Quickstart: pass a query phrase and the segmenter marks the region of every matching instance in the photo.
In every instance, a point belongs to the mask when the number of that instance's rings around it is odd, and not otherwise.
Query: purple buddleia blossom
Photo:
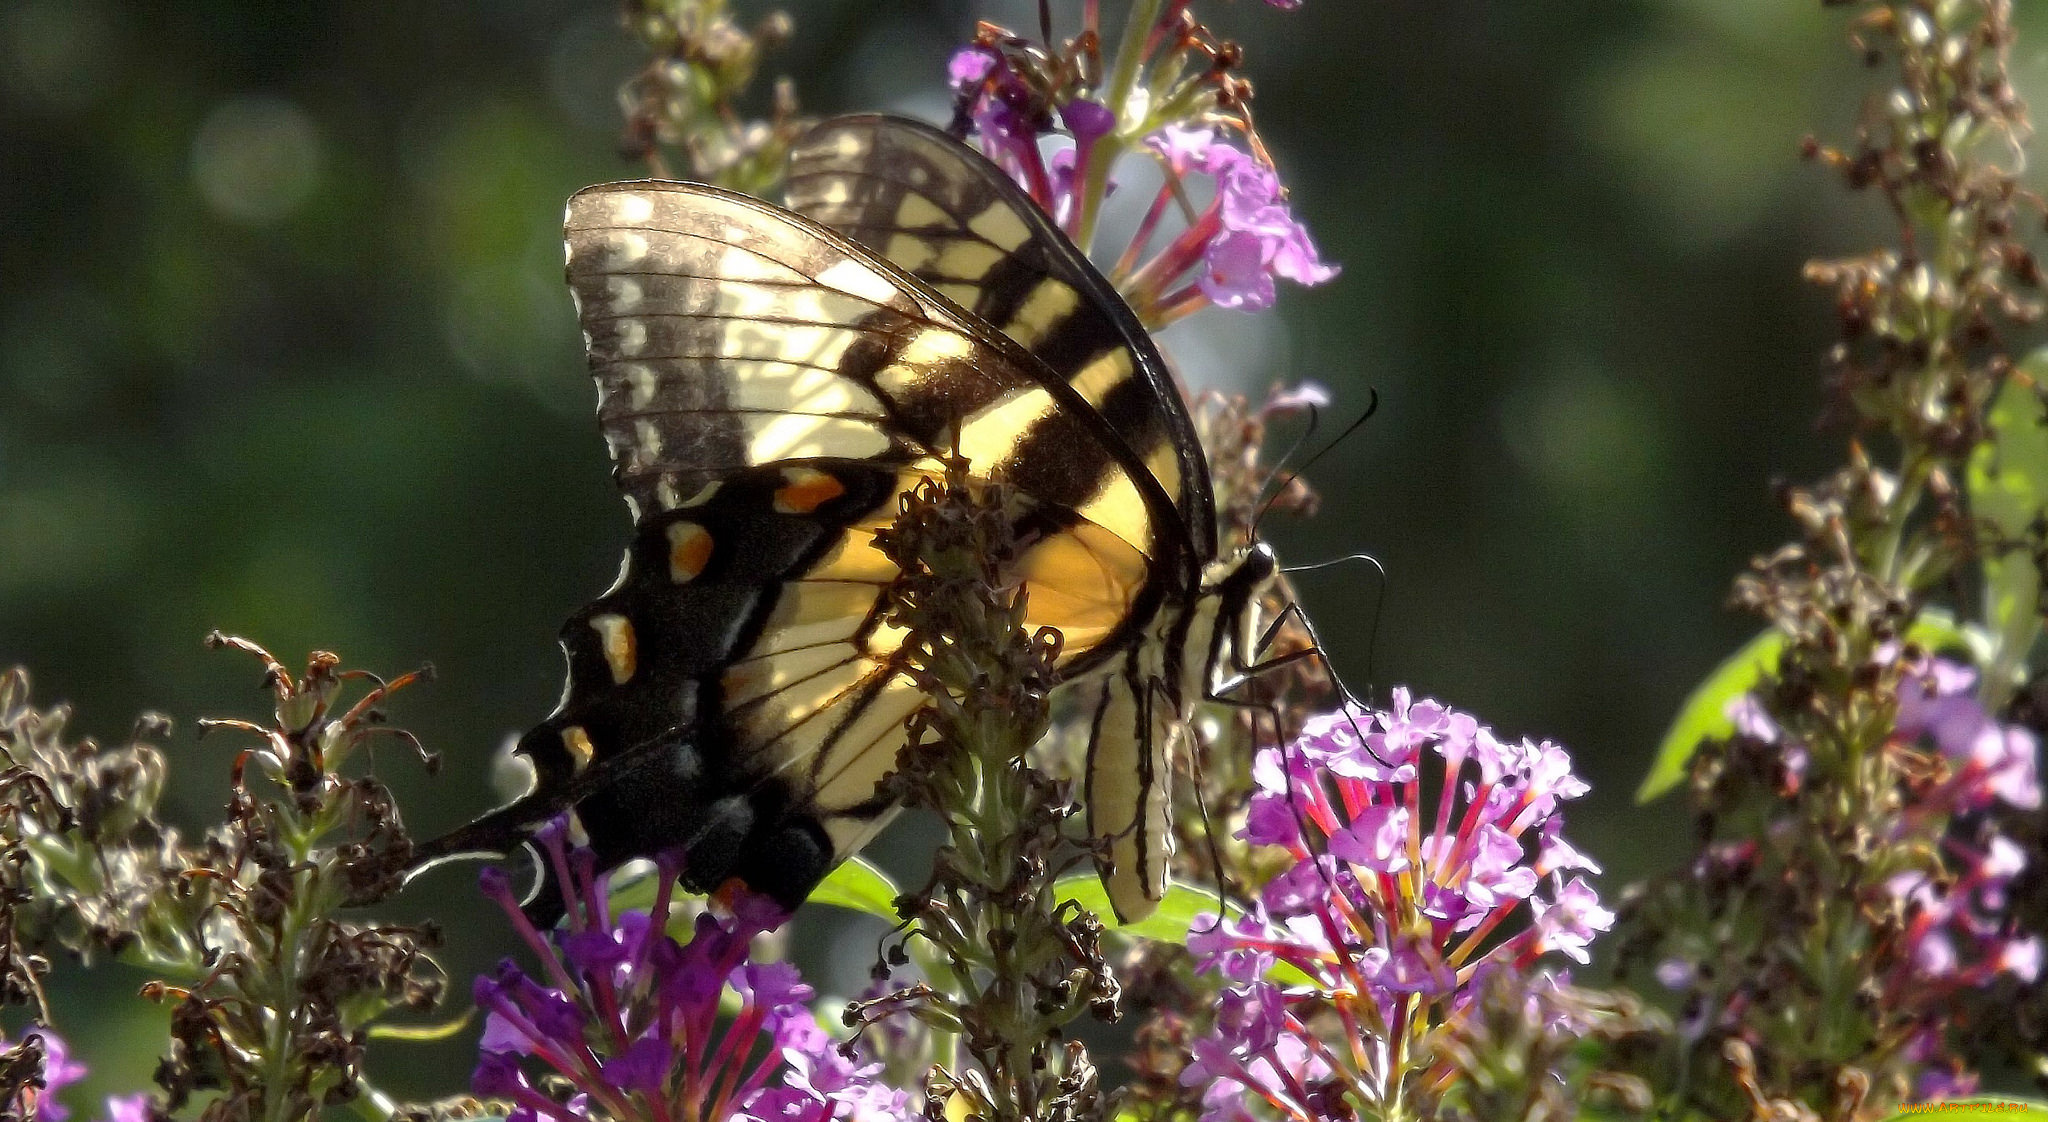
[[[564,883],[569,905],[566,927],[543,934],[525,920],[502,873],[488,870],[481,883],[543,963],[537,979],[509,961],[474,984],[475,1001],[487,1018],[471,1089],[480,1096],[508,1101],[516,1122],[572,1121],[598,1111],[614,1119],[753,1119],[762,1122],[905,1122],[913,1116],[907,1094],[875,1081],[879,1068],[847,1058],[808,1009],[813,994],[790,963],[749,961],[753,937],[779,928],[786,918],[772,902],[739,889],[722,895],[695,922],[688,943],[669,936],[677,862],[669,855],[656,861],[656,904],[647,912],[627,911],[612,919],[605,883],[587,850],[568,850],[558,825],[541,832],[541,847]],[[527,1072],[528,1064],[550,1071],[576,1092],[571,1099],[550,1094]],[[738,1012],[720,1012],[728,992]]]
[[[107,1099],[105,1117],[108,1122],[148,1122],[150,1115],[150,1096],[144,1092],[123,1096],[112,1096]]]
[[[1174,188],[1186,193],[1194,186],[1189,180],[1207,180],[1209,202],[1176,237],[1133,274],[1129,290],[1134,303],[1180,314],[1204,303],[1239,310],[1262,310],[1274,304],[1277,278],[1305,285],[1323,284],[1337,275],[1338,267],[1323,262],[1308,233],[1288,209],[1277,174],[1247,152],[1224,141],[1212,127],[1170,125],[1147,137],[1145,143],[1159,160],[1168,178],[1160,199],[1137,238],[1148,242]]]
[[[42,1037],[45,1053],[44,1079],[45,1085],[37,1116],[50,1122],[65,1122],[72,1112],[56,1098],[61,1090],[85,1078],[88,1072],[86,1066],[72,1055],[68,1043],[56,1033],[43,1029],[34,1030]]]
[[[1938,861],[1917,861],[1886,878],[1872,908],[1902,918],[1900,952],[1880,979],[1877,1000],[1893,1012],[1919,1010],[1926,1020],[1910,1054],[1928,1066],[1920,1096],[1932,1099],[1974,1085],[1975,1076],[1943,1050],[1944,1025],[1957,998],[2006,977],[2031,985],[2042,975],[2043,944],[2039,936],[2019,934],[2008,910],[2010,887],[2026,869],[2026,850],[1996,829],[1996,819],[1981,812],[2000,806],[2031,811],[2042,806],[2037,739],[2028,729],[1999,721],[1976,697],[1977,673],[1967,665],[1937,656],[1905,661],[1897,645],[1878,654],[1877,663],[1899,665],[1898,704],[1886,750],[1898,760],[1903,806],[1883,826],[1902,852],[1940,856]],[[1726,709],[1739,735],[1777,751],[1792,791],[1813,765],[1808,749],[1771,717],[1760,697],[1745,694]],[[1669,973],[1675,989],[1690,984],[1692,964],[1676,963]],[[1953,828],[1959,819],[1972,825],[1966,832]]]
[[[1671,991],[1681,991],[1691,988],[1699,978],[1699,971],[1696,964],[1679,958],[1670,958],[1659,963],[1654,970],[1654,975],[1660,984]]]
[[[1556,899],[1551,902],[1533,898],[1534,929],[1539,932],[1537,944],[1540,951],[1562,953],[1583,965],[1589,962],[1587,950],[1593,937],[1612,927],[1616,915],[1600,905],[1596,893],[1582,878],[1576,877],[1556,891]]]
[[[1029,194],[1035,204],[1072,233],[1098,142],[1113,132],[1117,117],[1109,107],[1088,98],[1073,97],[1053,109],[1000,51],[977,43],[956,51],[948,64],[948,81],[984,155],[1001,168]],[[1105,196],[1114,186],[1104,182]],[[1049,155],[1042,139],[1052,146]]]
[[[1095,144],[1114,130],[1115,114],[1103,104],[1086,99],[1074,99],[1060,107],[1060,118],[1075,142],[1083,162]]]
[[[1311,718],[1292,744],[1259,752],[1252,767],[1255,789],[1240,837],[1257,845],[1284,847],[1294,861],[1266,885],[1252,913],[1198,923],[1189,944],[1201,969],[1216,971],[1232,984],[1219,1004],[1214,1034],[1197,1042],[1186,1082],[1211,1082],[1203,1122],[1277,1117],[1318,1122],[1318,1103],[1332,1095],[1378,1108],[1398,1094],[1407,1032],[1427,1031],[1470,1000],[1476,983],[1492,970],[1532,974],[1542,956],[1555,953],[1585,963],[1590,940],[1615,922],[1582,875],[1598,866],[1563,837],[1559,806],[1586,793],[1563,748],[1549,742],[1501,740],[1471,716],[1396,688],[1386,709],[1352,708]]]
[[[1307,230],[1292,214],[1276,171],[1260,157],[1224,139],[1217,125],[1199,120],[1148,122],[1149,134],[1125,134],[1116,145],[1100,143],[1115,134],[1120,120],[1146,119],[1140,110],[1040,88],[1000,48],[979,42],[960,49],[949,60],[947,74],[958,108],[957,123],[971,128],[974,143],[1069,234],[1082,239],[1093,230],[1093,215],[1115,186],[1115,154],[1135,147],[1152,154],[1164,172],[1163,181],[1127,247],[1119,255],[1111,277],[1148,327],[1159,327],[1207,306],[1257,312],[1275,304],[1278,279],[1304,285],[1323,284],[1338,275],[1337,267],[1323,261]],[[1165,229],[1170,214],[1182,219],[1177,233]]]
[[[2025,850],[1993,830],[1968,842],[1952,837],[1941,843],[1948,876],[1914,868],[1891,876],[1884,889],[1907,918],[1904,966],[1889,982],[1895,1004],[1910,1000],[1941,1008],[1955,988],[1979,986],[2004,973],[2031,984],[2039,974],[2042,947],[2038,936],[2018,936],[2005,912],[2007,889],[2025,868]],[[1944,821],[2000,804],[2023,810],[2039,809],[2042,799],[2036,737],[2026,728],[1997,721],[1975,697],[1976,671],[1949,659],[1930,657],[1903,666],[1891,741],[1900,748],[1929,749],[1948,765],[1932,779],[1916,785],[1904,813],[1889,826],[1895,838],[1910,842],[1931,818]],[[1807,764],[1804,748],[1787,735],[1752,694],[1728,707],[1739,733],[1795,757],[1801,773]]]
[[[957,93],[966,93],[988,78],[1000,63],[1000,57],[993,49],[977,45],[960,49],[949,59],[948,70],[949,86]]]
[[[1021,185],[1042,210],[1057,215],[1064,205],[1038,141],[1054,132],[1056,122],[1049,105],[999,49],[974,43],[955,52],[948,64],[948,78],[963,117],[970,122],[983,154]],[[1083,111],[1084,126],[1095,122]],[[1070,163],[1068,181],[1071,186],[1074,167]],[[1071,194],[1064,203],[1071,207]]]
[[[1949,761],[1953,774],[1949,789],[1935,793],[1936,797],[1953,800],[1957,811],[1981,810],[1997,802],[2028,810],[2040,808],[2043,796],[2037,768],[2038,745],[2033,733],[2023,727],[2000,723],[1975,699],[1975,672],[1971,668],[1937,657],[1912,668],[1900,685],[1896,735],[1907,740],[1926,739]]]
[[[1914,1098],[1924,1103],[1932,1103],[1964,1098],[1974,1095],[1978,1092],[1979,1078],[1975,1072],[1945,1066],[1929,1068],[1922,1072],[1916,1081]]]
[[[0,1102],[0,1108],[16,1107],[25,1108],[24,1116],[51,1122],[64,1122],[72,1116],[72,1110],[58,1097],[61,1092],[84,1079],[88,1073],[88,1067],[72,1053],[70,1046],[61,1036],[45,1027],[33,1026],[24,1034],[40,1038],[44,1054],[42,1087],[32,1091],[33,1099],[19,1104]],[[151,1096],[146,1093],[108,1096],[98,1122],[147,1122],[151,1116]],[[13,1046],[5,1038],[0,1038],[0,1051]]]
[[[54,1031],[39,1025],[31,1025],[22,1038],[33,1037],[40,1039],[43,1055],[42,1086],[38,1089],[28,1086],[21,1089],[24,1102],[0,1101],[0,1112],[18,1110],[28,1117],[63,1122],[72,1113],[57,1097],[62,1090],[84,1078],[88,1068],[73,1056],[66,1041]],[[0,1036],[0,1051],[12,1048],[15,1043]]]

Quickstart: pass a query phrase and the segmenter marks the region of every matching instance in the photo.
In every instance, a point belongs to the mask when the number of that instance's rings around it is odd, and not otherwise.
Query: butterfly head
[[[1279,581],[1280,569],[1277,558],[1270,545],[1261,540],[1254,540],[1246,547],[1209,563],[1203,573],[1203,597],[1214,597],[1216,603],[1219,637],[1244,659],[1255,657],[1263,624],[1261,608]]]

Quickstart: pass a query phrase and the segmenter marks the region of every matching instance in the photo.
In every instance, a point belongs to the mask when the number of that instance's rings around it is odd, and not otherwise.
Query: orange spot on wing
[[[603,652],[615,684],[623,685],[632,679],[637,669],[637,637],[631,622],[624,616],[612,612],[591,618],[591,625],[600,635]]]
[[[827,473],[807,468],[795,468],[785,471],[786,484],[775,493],[775,507],[778,512],[789,514],[810,514],[824,503],[845,494],[845,487],[837,478]]]
[[[675,522],[666,529],[670,544],[670,569],[672,579],[678,583],[690,581],[702,573],[711,556],[714,543],[711,534],[702,526],[692,522]]]
[[[733,910],[740,895],[752,891],[745,881],[737,876],[731,876],[708,894],[709,898],[718,902],[728,912]]]
[[[596,750],[585,729],[580,726],[570,726],[562,730],[561,738],[573,757],[573,769],[579,773],[594,759]]]

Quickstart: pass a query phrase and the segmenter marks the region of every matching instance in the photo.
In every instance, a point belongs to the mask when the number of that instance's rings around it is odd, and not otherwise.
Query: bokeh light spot
[[[1564,502],[1575,504],[1597,501],[1604,503],[1638,499],[1662,468],[1661,452],[1668,447],[1652,400],[1605,371],[1582,365],[1569,365],[1537,377],[1509,397],[1501,410],[1501,425],[1508,453],[1519,468]]]
[[[70,0],[13,0],[0,7],[0,84],[14,101],[61,113],[80,111],[97,101],[108,90],[117,59],[115,28],[108,14],[100,4]]]
[[[1750,229],[1770,214],[1792,178],[1806,172],[1796,158],[1796,144],[1810,120],[1811,81],[1804,71],[1759,65],[1759,57],[1705,36],[1701,42],[1660,43],[1637,50],[1588,84],[1583,98],[1590,133],[1613,155],[1615,175],[1652,187],[1638,196],[1667,212],[1654,231],[1669,244],[1690,248],[1712,245]]]
[[[321,144],[315,125],[303,111],[289,101],[266,95],[249,95],[226,102],[212,112],[197,131],[192,148],[192,175],[203,198],[218,215],[233,222],[264,227],[291,215],[308,198],[320,180]]]

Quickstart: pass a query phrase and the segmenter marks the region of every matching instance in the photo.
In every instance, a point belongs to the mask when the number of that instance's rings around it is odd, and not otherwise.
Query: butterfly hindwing
[[[605,772],[577,808],[590,842],[607,864],[674,846],[688,850],[687,883],[706,890],[735,875],[770,895],[799,899],[845,849],[879,826],[890,806],[873,800],[874,760],[893,761],[904,717],[920,703],[893,673],[897,636],[881,624],[873,606],[890,569],[872,550],[872,528],[891,513],[904,479],[893,469],[851,461],[749,467],[726,475],[717,491],[701,503],[643,517],[614,588],[571,617],[561,633],[569,664],[569,688],[562,707],[520,742],[547,790],[573,784],[593,767]]]

